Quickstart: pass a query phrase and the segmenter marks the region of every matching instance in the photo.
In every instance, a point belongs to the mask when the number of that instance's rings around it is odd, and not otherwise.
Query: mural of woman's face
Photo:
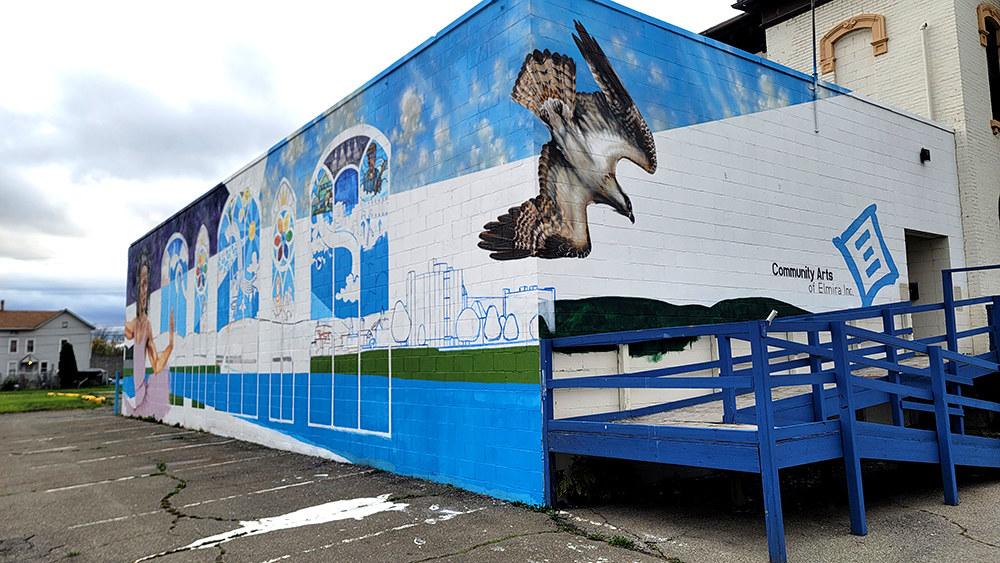
[[[138,309],[141,311],[145,311],[148,304],[149,280],[149,267],[143,265],[140,270],[139,289],[138,287],[139,292],[138,301],[139,299]]]

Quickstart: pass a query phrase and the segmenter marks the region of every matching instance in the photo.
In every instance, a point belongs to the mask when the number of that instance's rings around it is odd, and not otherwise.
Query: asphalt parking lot
[[[718,478],[673,480],[649,493],[646,499],[595,508],[569,508],[547,513],[446,486],[361,467],[271,449],[226,438],[112,415],[110,409],[0,415],[0,561],[140,562],[212,562],[377,561],[646,563],[656,561],[699,563],[768,561],[763,516],[752,500],[746,509],[733,510]],[[967,474],[960,483],[960,506],[946,506],[930,472],[918,472],[913,483],[903,483],[898,469],[867,479],[869,536],[851,536],[846,505],[816,494],[816,488],[782,485],[789,561],[1000,561],[1000,473]]]

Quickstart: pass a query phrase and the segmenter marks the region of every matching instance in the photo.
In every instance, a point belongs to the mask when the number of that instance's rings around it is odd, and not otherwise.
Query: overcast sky
[[[4,30],[0,35],[0,73],[4,85],[0,90],[0,297],[9,309],[72,310],[97,325],[123,325],[128,245],[370,79],[476,5],[476,0],[349,2],[233,2],[229,1],[111,2],[92,0],[85,2],[13,2],[4,4]],[[625,0],[622,5],[696,32],[739,14],[729,7],[735,0]]]

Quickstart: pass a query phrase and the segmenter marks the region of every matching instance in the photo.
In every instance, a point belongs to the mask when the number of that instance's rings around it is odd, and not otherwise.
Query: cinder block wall
[[[126,386],[126,412],[285,448],[440,481],[509,499],[540,503],[543,483],[538,338],[556,335],[762,318],[774,307],[783,315],[860,306],[862,290],[849,270],[871,256],[846,258],[833,242],[876,210],[881,231],[870,230],[873,251],[886,260],[864,265],[892,282],[869,293],[874,304],[897,299],[895,277],[906,280],[904,229],[917,227],[962,240],[951,131],[829,88],[822,89],[818,108],[825,127],[819,136],[812,131],[813,97],[809,77],[603,1],[485,2],[131,246],[127,317],[133,361]],[[659,167],[652,175],[625,161],[611,163],[634,209],[635,225],[605,204],[585,208],[592,250],[586,258],[496,260],[477,245],[485,225],[539,195],[539,154],[552,137],[545,122],[509,97],[523,62],[537,47],[574,58],[578,93],[600,90],[573,38],[579,20],[602,48],[653,135]],[[560,365],[591,372],[637,365],[670,365],[683,352],[712,356],[711,342],[696,341],[631,351],[628,357],[573,356]],[[662,393],[606,394],[581,401],[560,398],[560,412],[575,413],[624,404],[639,406],[670,398]],[[914,162],[916,139],[939,155],[929,166]],[[610,156],[593,147],[595,162]]]
[[[1000,263],[1000,221],[998,211],[1000,192],[1000,140],[990,129],[991,105],[985,49],[979,41],[977,9],[982,0],[953,0],[915,3],[902,0],[845,0],[830,2],[816,8],[817,40],[838,23],[860,14],[879,14],[885,17],[888,50],[884,55],[874,56],[870,47],[854,52],[855,57],[865,57],[873,69],[869,80],[876,83],[875,89],[867,85],[859,90],[892,105],[937,121],[954,129],[963,219],[965,261],[970,267]],[[810,14],[806,13],[769,28],[766,33],[769,59],[804,72],[812,72],[812,39]],[[995,294],[1000,288],[1000,275],[969,273],[969,291],[971,296]],[[925,22],[932,114],[928,114],[928,98],[924,76],[920,28]],[[972,323],[984,323],[984,312],[977,308],[972,311]],[[852,88],[839,80],[840,60],[837,73],[820,77]],[[860,30],[843,37],[862,36],[869,32]],[[958,254],[952,250],[952,266]]]

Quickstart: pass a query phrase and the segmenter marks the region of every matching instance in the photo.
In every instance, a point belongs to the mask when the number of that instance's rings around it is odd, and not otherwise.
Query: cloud
[[[238,44],[229,46],[223,56],[224,72],[234,91],[248,101],[274,103],[279,98],[274,78],[274,69],[267,57],[258,51],[246,45]]]
[[[8,231],[0,242],[0,256],[12,256],[7,252],[12,242],[11,237],[15,233],[22,235],[26,233],[42,233],[54,235],[73,236],[81,233],[80,226],[73,222],[66,208],[42,190],[37,189],[18,171],[12,168],[6,163],[0,161],[0,218],[0,231]]]
[[[124,322],[125,308],[125,289],[122,282],[113,282],[102,280],[41,276],[17,277],[10,275],[0,276],[0,295],[5,301],[5,307],[10,310],[59,310],[68,308],[92,324],[109,325],[119,325]]]
[[[0,168],[58,166],[67,168],[74,183],[111,178],[141,181],[170,178],[198,178],[217,181],[264,150],[294,126],[293,119],[276,104],[264,102],[273,97],[273,85],[267,76],[254,77],[246,53],[234,52],[228,61],[227,74],[244,96],[241,102],[218,99],[195,100],[180,106],[171,104],[148,89],[97,71],[74,71],[60,77],[58,97],[52,105],[38,113],[26,113],[0,109],[5,126],[0,134]]]

